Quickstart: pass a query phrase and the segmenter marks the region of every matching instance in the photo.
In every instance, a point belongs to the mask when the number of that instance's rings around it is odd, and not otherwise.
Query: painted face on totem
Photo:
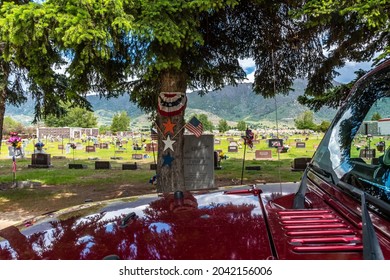
[[[174,116],[179,114],[185,109],[187,102],[187,98],[185,93],[175,92],[162,92],[159,94],[158,103],[158,110],[161,115],[166,116]]]

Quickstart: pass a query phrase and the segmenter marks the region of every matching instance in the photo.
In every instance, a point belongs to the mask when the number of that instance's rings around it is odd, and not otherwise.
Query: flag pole
[[[246,138],[244,138],[244,152],[242,166],[241,181],[241,186],[243,183],[244,167],[245,163],[246,149],[247,143]]]
[[[12,168],[13,172],[13,183],[15,186],[16,182],[16,159],[15,152],[16,154],[16,149],[14,146],[13,153],[14,151],[12,159],[13,160],[13,164]]]

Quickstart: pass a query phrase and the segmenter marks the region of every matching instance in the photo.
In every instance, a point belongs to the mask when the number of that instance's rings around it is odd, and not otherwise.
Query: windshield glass
[[[340,181],[350,184],[383,201],[390,204],[390,62],[386,62],[383,66],[357,83],[354,87],[350,96],[335,118],[335,119],[314,156],[313,164],[330,174],[330,178],[336,183]]]

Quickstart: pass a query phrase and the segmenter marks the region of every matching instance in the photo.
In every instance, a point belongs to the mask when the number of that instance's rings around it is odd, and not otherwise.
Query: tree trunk
[[[0,154],[1,154],[3,135],[3,128],[5,112],[6,96],[6,90],[4,89],[0,89]]]
[[[159,137],[158,144],[157,179],[157,191],[163,193],[173,192],[177,190],[185,190],[184,181],[183,155],[184,139],[184,128],[185,122],[184,117],[187,97],[186,96],[187,80],[186,75],[177,71],[172,70],[161,73],[160,77],[161,83],[161,87],[159,97],[159,102],[156,121]]]

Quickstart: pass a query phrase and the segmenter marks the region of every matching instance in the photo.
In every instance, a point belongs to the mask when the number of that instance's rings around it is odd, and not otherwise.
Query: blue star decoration
[[[163,156],[163,162],[162,166],[168,165],[170,168],[172,165],[172,161],[175,159],[170,155],[169,151],[168,154]]]

